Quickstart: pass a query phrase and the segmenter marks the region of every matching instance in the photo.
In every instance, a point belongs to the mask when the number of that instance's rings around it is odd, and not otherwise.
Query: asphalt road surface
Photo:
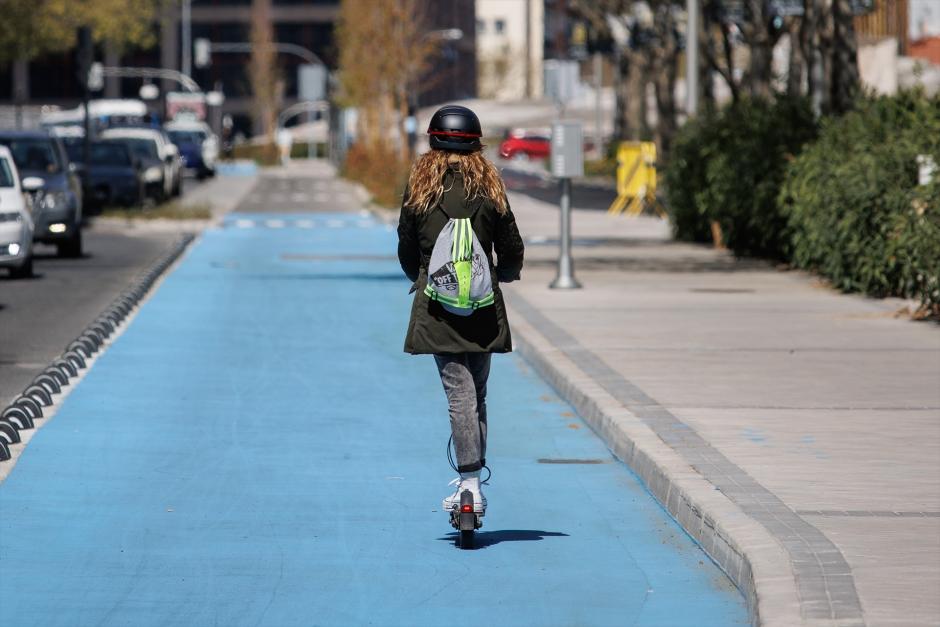
[[[141,228],[96,224],[92,217],[83,232],[84,256],[78,259],[58,258],[53,246],[35,245],[35,275],[32,279],[11,280],[5,270],[0,270],[0,407],[4,407],[78,335],[130,283],[134,276],[160,256],[175,239],[175,235]],[[184,192],[198,188],[199,182],[184,178]]]
[[[556,205],[560,203],[560,183],[547,175],[541,165],[534,163],[524,166],[506,161],[499,161],[498,164],[505,183],[508,189]],[[589,184],[577,181],[572,182],[571,203],[574,210],[595,210],[606,211],[616,197],[616,192],[610,187]]]
[[[313,178],[300,182],[265,178],[222,228],[207,231],[26,448],[0,490],[0,564],[16,576],[0,577],[0,623],[58,625],[440,625],[456,621],[472,625],[525,626],[613,625],[723,627],[748,624],[742,596],[563,401],[515,355],[495,355],[490,383],[488,462],[495,472],[486,490],[490,505],[474,551],[460,551],[440,504],[452,475],[443,453],[449,429],[445,400],[432,358],[401,352],[411,299],[395,255],[395,229],[348,204],[349,211],[329,211],[344,190],[342,182]],[[258,213],[249,210],[267,200],[295,210]]]

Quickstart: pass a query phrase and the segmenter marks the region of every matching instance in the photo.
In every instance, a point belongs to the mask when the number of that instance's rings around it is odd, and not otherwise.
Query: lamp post
[[[181,32],[182,48],[181,63],[182,73],[187,76],[191,76],[192,66],[192,48],[191,25],[191,0],[182,0],[181,13]]]
[[[691,117],[697,113],[698,103],[698,32],[699,13],[698,0],[687,0],[687,15],[686,58],[687,116]]]

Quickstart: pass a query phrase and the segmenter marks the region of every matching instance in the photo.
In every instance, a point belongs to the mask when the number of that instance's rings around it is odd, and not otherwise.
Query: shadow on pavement
[[[483,548],[505,542],[540,541],[547,537],[568,537],[569,534],[558,532],[551,532],[535,530],[500,530],[496,531],[481,531],[475,532],[474,545],[476,549]],[[438,538],[438,540],[456,543],[459,537],[459,532],[451,532],[444,537]]]

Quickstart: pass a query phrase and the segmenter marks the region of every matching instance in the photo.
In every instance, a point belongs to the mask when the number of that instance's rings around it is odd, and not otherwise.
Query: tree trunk
[[[854,29],[854,19],[849,0],[832,0],[832,24],[833,28],[831,52],[830,106],[833,113],[842,113],[850,109],[859,89],[859,72],[857,62],[857,44]]]
[[[276,59],[273,43],[273,27],[271,19],[271,0],[252,0],[252,24],[250,37],[252,46],[251,58],[249,64],[249,78],[252,90],[254,112],[261,125],[260,134],[266,136],[268,144],[273,144],[280,104]]]
[[[788,36],[790,48],[789,53],[787,80],[787,95],[791,97],[798,97],[804,94],[804,82],[806,66],[806,58],[804,54],[804,47],[801,38],[802,29],[798,21],[792,19],[788,21]]]
[[[749,20],[743,27],[744,38],[749,48],[750,58],[746,78],[746,85],[751,95],[764,98],[772,97],[772,70],[773,50],[776,40],[769,31],[769,23],[770,17],[767,9],[769,5],[761,0],[748,0],[748,6]]]

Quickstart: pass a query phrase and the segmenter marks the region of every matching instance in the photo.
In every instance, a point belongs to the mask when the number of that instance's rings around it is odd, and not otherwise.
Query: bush
[[[401,160],[398,151],[382,143],[369,149],[360,144],[355,144],[348,149],[342,173],[344,177],[362,183],[373,196],[373,201],[382,206],[396,208],[400,206],[409,171],[410,164]]]
[[[665,173],[667,207],[678,239],[706,241],[711,234],[711,221],[717,222],[723,233],[723,243],[737,255],[785,258],[787,218],[778,210],[777,199],[787,165],[806,143],[816,137],[817,127],[808,101],[779,98],[772,102],[755,99],[744,99],[715,113],[706,113],[686,125],[678,134]]]
[[[260,166],[272,166],[280,164],[280,153],[278,147],[274,144],[259,144],[243,143],[232,147],[232,159],[247,159],[255,161]]]
[[[714,151],[716,117],[715,113],[709,110],[690,120],[680,129],[673,141],[670,156],[662,173],[663,183],[666,205],[675,238],[684,241],[705,242],[711,239],[710,218],[696,196],[707,187],[707,154]]]
[[[798,157],[788,171],[778,202],[788,218],[791,235],[791,260],[794,265],[816,271],[830,279],[835,286],[845,291],[861,291],[874,296],[919,297],[927,311],[940,314],[940,172],[935,172],[932,185],[918,186],[917,155],[930,155],[940,165],[940,96],[928,97],[921,91],[910,91],[891,97],[861,99],[853,112],[825,122],[818,141]]]

